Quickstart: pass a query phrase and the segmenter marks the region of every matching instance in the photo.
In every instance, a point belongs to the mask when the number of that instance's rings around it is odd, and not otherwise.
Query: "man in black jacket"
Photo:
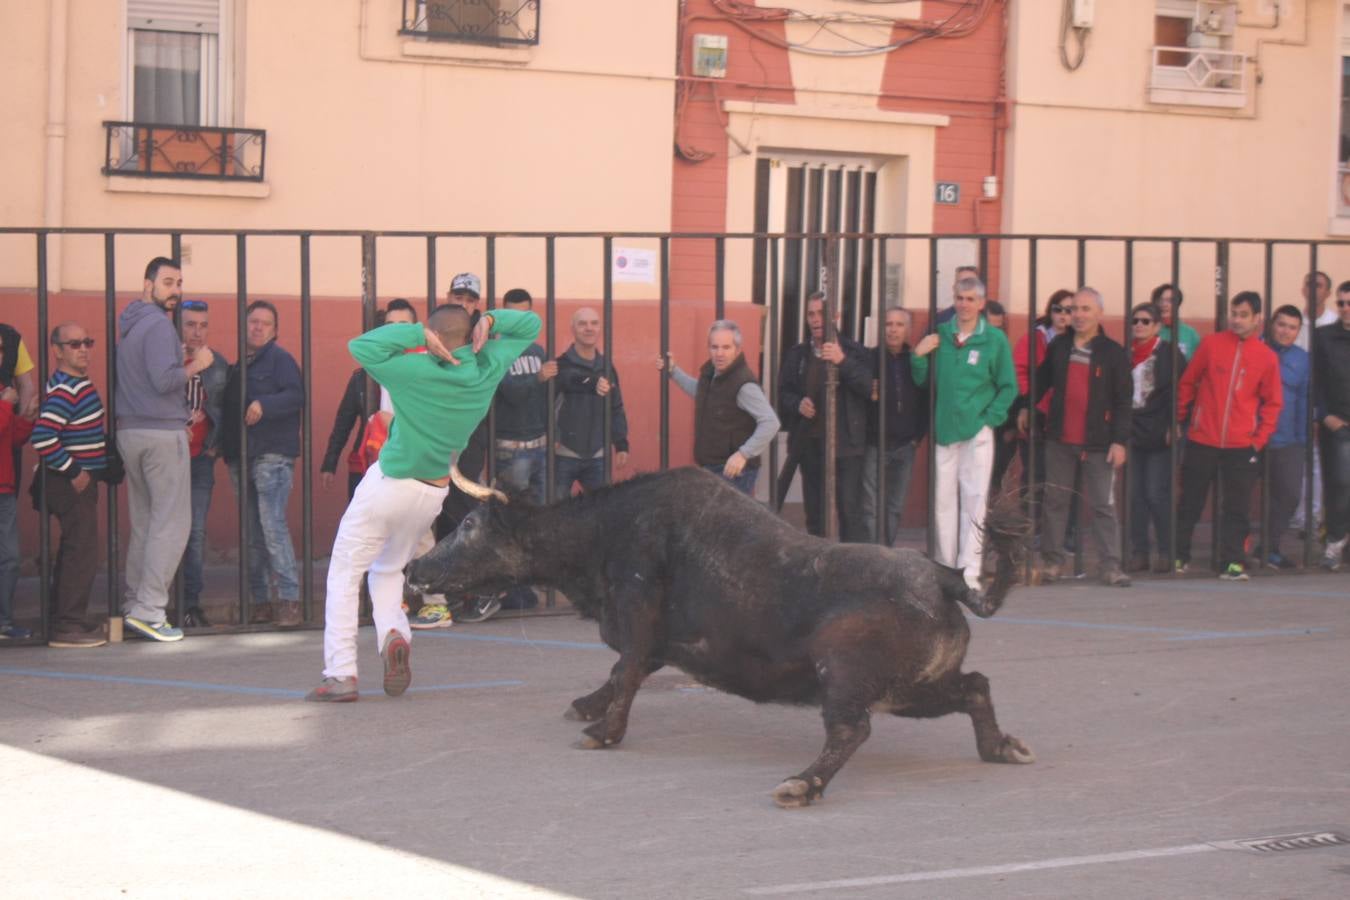
[[[790,449],[800,461],[803,484],[803,498],[808,532],[817,536],[825,534],[823,500],[825,454],[824,403],[827,362],[839,366],[839,390],[837,396],[836,507],[840,522],[841,542],[866,542],[869,538],[863,515],[863,465],[872,377],[866,349],[841,334],[837,343],[824,342],[824,295],[817,291],[808,297],[805,313],[811,338],[790,348],[784,357],[779,379],[779,416],[789,431]]]
[[[1314,334],[1314,382],[1316,390],[1316,415],[1319,425],[1319,438],[1326,496],[1326,524],[1327,538],[1322,567],[1333,572],[1341,568],[1347,543],[1347,532],[1350,527],[1350,282],[1344,282],[1338,288],[1336,298],[1337,321],[1317,328]]]
[[[1046,455],[1047,482],[1042,543],[1043,581],[1057,579],[1064,561],[1062,549],[1069,504],[1075,500],[1074,485],[1081,467],[1083,491],[1093,510],[1092,528],[1098,545],[1101,581],[1108,586],[1130,586],[1130,579],[1121,571],[1119,530],[1114,499],[1115,471],[1125,464],[1131,432],[1132,390],[1130,358],[1122,347],[1104,334],[1099,326],[1104,310],[1100,292],[1084,286],[1073,296],[1072,332],[1059,335],[1051,343],[1037,373],[1037,404],[1047,390],[1054,389],[1048,421]]]
[[[929,425],[928,392],[918,387],[914,380],[910,362],[911,349],[907,341],[912,319],[908,310],[893,308],[885,312],[883,344],[871,351],[869,366],[874,378],[874,387],[869,410],[867,440],[863,470],[863,517],[869,540],[876,541],[876,513],[878,505],[878,467],[884,446],[886,491],[885,508],[885,545],[893,546],[907,496],[918,445],[927,434]],[[884,443],[881,438],[879,407],[879,374],[886,372],[886,417]]]
[[[579,482],[585,490],[604,485],[604,411],[607,404],[611,404],[611,434],[615,468],[624,468],[628,458],[627,422],[617,373],[598,350],[601,328],[600,317],[594,309],[585,306],[572,316],[573,343],[558,361],[557,383],[560,395],[557,401],[556,497],[569,496],[574,482]]]
[[[299,435],[304,398],[303,381],[294,357],[277,344],[278,318],[276,308],[266,300],[250,302],[246,312],[246,369],[243,414],[247,437],[245,449],[240,435],[240,365],[231,366],[226,387],[222,449],[237,496],[247,480],[247,513],[250,517],[249,582],[253,605],[250,624],[273,622],[288,627],[301,625],[298,570],[286,513],[293,482],[295,458],[300,454]],[[274,616],[268,573],[275,579],[279,609]]]
[[[1132,402],[1130,469],[1130,517],[1131,571],[1147,571],[1150,567],[1150,523],[1153,527],[1158,552],[1155,570],[1162,573],[1171,572],[1171,534],[1172,460],[1171,439],[1176,379],[1185,368],[1186,360],[1170,342],[1161,339],[1162,315],[1157,304],[1146,302],[1137,305],[1131,313],[1130,324],[1133,341],[1131,346]],[[1174,355],[1180,367],[1174,375]]]

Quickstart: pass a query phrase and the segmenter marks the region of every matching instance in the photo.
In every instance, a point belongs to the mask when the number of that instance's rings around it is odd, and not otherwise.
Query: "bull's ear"
[[[487,501],[487,511],[489,523],[497,527],[509,527],[512,521],[511,515],[515,502],[514,496],[510,502],[505,503],[494,498]]]

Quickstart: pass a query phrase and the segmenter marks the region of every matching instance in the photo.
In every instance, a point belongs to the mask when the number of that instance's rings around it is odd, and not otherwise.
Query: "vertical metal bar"
[[[666,360],[670,347],[670,237],[660,238],[660,264],[661,268],[659,309],[660,349],[661,359]],[[669,468],[670,410],[669,377],[658,378],[660,414],[659,437],[660,470],[664,471]],[[717,279],[718,291],[716,318],[721,319],[724,314],[724,301],[722,291],[725,257],[724,237],[716,238]]]
[[[936,350],[929,354],[928,381],[929,403],[929,433],[927,487],[927,508],[933,511],[936,500],[936,410],[937,406],[936,387]],[[936,238],[929,237],[928,268],[929,286],[927,327],[932,334],[937,332],[938,260],[938,242]],[[926,536],[926,549],[929,556],[933,557],[935,553],[935,524],[931,517]]]
[[[1028,360],[1028,421],[1026,465],[1027,469],[1027,508],[1034,535],[1040,520],[1041,481],[1044,477],[1043,467],[1037,464],[1039,433],[1037,418],[1037,372],[1039,364],[1039,341],[1036,331],[1038,280],[1038,240],[1031,237],[1028,244],[1028,329],[1027,338]],[[1034,563],[1033,554],[1028,551],[1026,555],[1025,580],[1029,585],[1032,581]]]
[[[555,287],[556,259],[556,236],[548,235],[545,239],[546,272],[545,291],[545,305],[547,324],[545,339],[545,360],[555,361],[556,308]],[[545,503],[551,502],[556,499],[556,378],[551,378],[547,381],[546,468]],[[556,606],[556,590],[551,587],[546,591],[545,608],[551,609]]]
[[[726,257],[725,236],[719,236],[714,239],[715,263],[715,319],[721,320],[725,318],[725,261]],[[665,275],[665,265],[663,262],[663,289],[666,293],[668,301],[668,279]],[[669,239],[663,237],[663,245]],[[661,384],[665,384],[664,378]],[[667,308],[663,304],[663,309]]]
[[[312,420],[312,377],[313,373],[310,234],[301,234],[300,239],[300,286],[302,358],[301,363],[304,396],[301,437],[302,489],[302,614],[305,622],[313,619],[313,580],[314,576],[312,455],[313,451]]]
[[[1272,472],[1272,460],[1270,452],[1265,452],[1262,457],[1261,506],[1262,510],[1260,560],[1263,565],[1272,552],[1278,552],[1280,540],[1286,523],[1270,523],[1267,511],[1270,509],[1270,492]],[[1273,245],[1266,241],[1263,265],[1263,296],[1267,305],[1269,318],[1273,321],[1274,298],[1273,293],[1272,253]]]
[[[1303,486],[1305,519],[1304,524],[1304,568],[1311,568],[1314,560],[1314,543],[1316,539],[1316,520],[1314,514],[1313,470],[1315,461],[1312,444],[1314,429],[1313,399],[1316,395],[1317,359],[1315,341],[1316,320],[1317,316],[1316,301],[1318,261],[1318,243],[1312,242],[1309,246],[1309,278],[1313,278],[1313,286],[1307,293],[1305,315],[1309,330],[1308,350],[1309,356],[1309,389],[1307,426],[1308,442],[1305,448],[1305,477]],[[1331,299],[1335,301],[1335,293],[1331,292]]]
[[[890,449],[887,444],[887,435],[890,399],[889,388],[889,351],[886,343],[885,328],[886,312],[884,300],[884,275],[886,263],[886,248],[884,239],[877,239],[876,259],[882,275],[879,301],[876,305],[877,319],[877,450],[876,490],[874,504],[874,524],[877,543],[888,547],[891,537],[888,533],[889,522],[887,472],[887,454]],[[867,246],[872,246],[869,239]]]
[[[823,466],[824,471],[822,509],[823,536],[828,540],[841,536],[841,525],[836,514],[838,503],[837,464],[838,456],[839,374],[837,364],[827,362],[825,366]],[[821,283],[825,293],[823,343],[840,343],[840,338],[836,325],[836,318],[839,314],[839,237],[833,232],[825,238],[824,256]]]
[[[172,589],[176,614],[174,621],[181,629],[185,620],[186,606],[186,597],[182,566],[180,565],[174,576]],[[182,237],[180,232],[173,232],[170,236],[171,245],[169,257],[181,266],[182,244]],[[172,320],[176,330],[181,331],[181,305],[173,311]]]
[[[1091,511],[1085,509],[1082,485],[1084,474],[1083,467],[1080,463],[1076,468],[1074,479],[1074,492],[1071,500],[1076,510],[1074,534],[1074,573],[1076,577],[1082,577],[1085,571],[1084,565],[1085,523],[1090,522]],[[1086,239],[1078,238],[1076,242],[1076,258],[1077,278],[1076,287],[1083,287],[1086,283]]]
[[[1179,392],[1177,388],[1179,382],[1181,367],[1180,341],[1182,324],[1179,281],[1180,277],[1180,241],[1172,240],[1171,245],[1170,282],[1173,294],[1171,344],[1173,382],[1172,401],[1173,436],[1168,444],[1169,454],[1169,523],[1170,545],[1168,553],[1169,569],[1176,575],[1175,566],[1178,560],[1178,508],[1180,493],[1178,489],[1178,476],[1180,448],[1183,431],[1178,415]]]
[[[1227,313],[1227,299],[1228,245],[1227,241],[1217,241],[1215,245],[1215,261],[1213,287],[1218,331],[1226,327]],[[1220,570],[1222,562],[1219,555],[1222,514],[1226,501],[1222,477],[1216,477],[1213,484],[1211,510],[1211,527],[1210,540],[1212,569]]]
[[[51,639],[51,627],[53,618],[51,585],[53,581],[50,528],[47,490],[48,476],[46,464],[39,464],[37,474],[39,501],[39,599],[41,618],[41,636],[44,641]],[[38,340],[35,345],[38,367],[39,390],[44,392],[47,383],[49,354],[48,345],[49,326],[48,307],[48,232],[38,230],[36,234],[37,300]],[[11,446],[4,446],[0,452],[11,453]],[[97,485],[92,485],[89,489],[97,490]]]
[[[485,239],[486,279],[486,307],[489,311],[495,308],[496,298],[496,247],[494,235],[486,235]],[[487,433],[485,457],[487,483],[492,484],[496,476],[496,436],[495,401],[489,405],[486,420]]]
[[[603,280],[603,371],[612,388],[604,397],[603,418],[603,445],[602,449],[603,475],[606,484],[612,483],[612,436],[613,420],[612,397],[614,381],[612,359],[613,311],[612,252],[613,237],[606,235],[603,240],[604,263]]]
[[[104,296],[105,308],[104,337],[107,357],[106,372],[107,395],[105,399],[107,441],[110,448],[116,449],[116,392],[117,388],[116,355],[117,318],[115,280],[115,235],[108,231],[104,236]],[[119,494],[116,486],[107,484],[106,545],[107,613],[110,619],[120,612],[119,541]]]
[[[427,289],[426,312],[428,319],[435,310],[437,305],[437,260],[436,239],[435,235],[428,234],[426,238],[426,281]]]
[[[239,552],[238,567],[239,589],[238,616],[241,627],[249,623],[251,602],[266,602],[268,598],[250,598],[249,569],[250,533],[251,529],[249,495],[251,482],[248,461],[248,437],[245,419],[247,404],[247,347],[246,343],[247,274],[246,235],[240,232],[236,237],[236,291],[238,391],[238,419],[235,424],[239,432],[238,479],[238,491],[237,500]]]
[[[1119,554],[1123,564],[1127,566],[1131,558],[1130,538],[1132,509],[1131,496],[1131,470],[1135,463],[1133,447],[1127,445],[1126,462],[1120,469],[1122,522],[1120,529],[1120,541]],[[1127,359],[1131,359],[1132,337],[1131,311],[1133,304],[1133,274],[1134,240],[1127,238],[1124,242],[1124,315],[1122,344],[1125,349]]]
[[[779,261],[778,238],[769,238],[768,243],[768,315],[767,336],[763,344],[768,350],[767,357],[766,374],[763,378],[766,394],[773,409],[777,410],[778,397],[777,388],[781,350],[781,337],[778,332],[780,326]],[[777,513],[778,452],[778,438],[777,434],[769,444],[769,462],[768,491],[769,507]]]

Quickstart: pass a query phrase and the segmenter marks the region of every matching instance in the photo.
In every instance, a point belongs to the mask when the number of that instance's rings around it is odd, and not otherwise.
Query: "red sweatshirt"
[[[1243,340],[1230,330],[1207,335],[1201,342],[1178,384],[1177,395],[1178,420],[1184,421],[1191,412],[1190,441],[1217,448],[1264,447],[1276,428],[1283,402],[1279,360],[1257,334]]]
[[[34,423],[16,414],[12,404],[0,402],[0,494],[10,494],[15,492],[16,487],[12,448],[22,446],[27,440],[32,431]]]

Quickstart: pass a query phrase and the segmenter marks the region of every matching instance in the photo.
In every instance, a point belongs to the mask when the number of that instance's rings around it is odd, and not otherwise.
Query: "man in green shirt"
[[[390,696],[402,695],[410,682],[410,628],[402,605],[403,569],[412,557],[419,539],[430,527],[446,495],[453,461],[487,412],[498,385],[513,361],[536,339],[541,320],[532,312],[503,310],[481,317],[475,327],[469,311],[455,305],[438,308],[424,324],[390,324],[363,334],[348,344],[355,361],[389,392],[394,412],[391,432],[377,462],[367,470],[341,520],[331,556],[327,580],[323,681],[305,699],[320,702],[344,702],[357,700],[357,664],[358,590],[362,574],[368,571],[374,621],[384,667],[384,690]]]
[[[959,280],[954,303],[955,316],[917,343],[910,360],[916,385],[927,386],[931,367],[936,369],[935,439],[936,447],[934,514],[936,562],[963,570],[966,583],[977,591],[982,568],[982,533],[994,457],[994,428],[1003,424],[1018,390],[1010,347],[1004,332],[989,325],[981,314],[986,300],[984,284],[974,277]]]

